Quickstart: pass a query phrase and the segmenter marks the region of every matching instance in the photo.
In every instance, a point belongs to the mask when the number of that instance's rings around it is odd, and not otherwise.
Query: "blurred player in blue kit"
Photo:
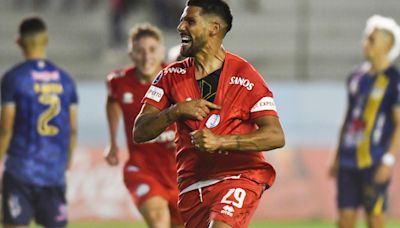
[[[46,50],[48,42],[48,36],[45,23],[41,18],[35,17],[23,19],[19,28],[19,36],[17,42],[23,53],[25,61],[15,66],[5,73],[1,80],[1,109],[0,132],[0,156],[1,162],[5,156],[5,170],[3,175],[2,202],[2,209],[3,223],[5,227],[28,227],[32,219],[37,223],[46,227],[65,227],[67,223],[67,211],[65,173],[69,169],[76,142],[77,122],[77,96],[75,84],[68,74],[53,63],[46,59]]]
[[[356,226],[356,210],[360,205],[366,210],[368,227],[373,228],[384,228],[384,218],[383,214],[387,201],[387,190],[396,160],[396,154],[400,149],[400,73],[393,63],[400,53],[400,28],[393,19],[376,15],[368,19],[364,34],[363,45],[366,61],[351,74],[347,83],[348,95],[348,110],[341,132],[339,145],[334,162],[330,170],[330,175],[337,178],[339,218],[338,227],[343,228],[352,228]]]

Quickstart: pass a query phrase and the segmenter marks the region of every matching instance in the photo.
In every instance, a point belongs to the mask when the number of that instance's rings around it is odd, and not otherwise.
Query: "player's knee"
[[[383,228],[384,226],[384,218],[383,214],[375,214],[371,213],[367,215],[367,219],[368,227],[371,228]]]
[[[169,228],[170,226],[170,215],[167,201],[164,199],[160,197],[153,197],[142,204],[140,208],[140,212],[141,212],[144,218],[151,228]]]
[[[356,223],[356,214],[354,210],[342,210],[341,212],[340,210],[339,216],[338,227],[341,228],[354,228]]]
[[[219,221],[211,221],[210,226],[209,224],[209,228],[231,228],[231,226],[223,222]]]

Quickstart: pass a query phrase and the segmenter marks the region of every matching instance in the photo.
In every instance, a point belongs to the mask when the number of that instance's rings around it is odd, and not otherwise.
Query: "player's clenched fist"
[[[221,109],[221,106],[215,104],[207,101],[203,99],[196,99],[198,100],[194,100],[177,103],[174,108],[171,114],[175,120],[178,119],[182,119],[180,118],[187,119],[198,120],[200,121],[204,119],[212,109]]]
[[[221,141],[219,136],[214,134],[208,129],[203,129],[194,131],[190,134],[191,136],[191,141],[192,143],[198,150],[212,153],[221,149]]]

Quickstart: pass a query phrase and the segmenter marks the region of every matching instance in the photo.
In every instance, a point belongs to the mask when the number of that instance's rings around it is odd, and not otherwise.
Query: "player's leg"
[[[356,225],[357,214],[356,211],[362,201],[362,177],[357,170],[339,169],[337,180],[337,200],[339,211],[338,228],[354,228]]]
[[[179,210],[178,205],[179,191],[177,186],[176,183],[173,183],[173,186],[166,186],[166,189],[169,195],[169,200],[168,205],[170,213],[171,219],[171,227],[174,228],[184,228],[183,221],[182,217]]]
[[[367,221],[368,225],[369,228],[384,228],[384,217],[381,213],[381,215],[370,215],[370,213],[367,217]]]
[[[22,183],[13,177],[9,174],[5,172],[3,176],[2,191],[2,216],[3,220],[2,222],[5,228],[23,228],[28,227],[31,220],[32,220],[33,214],[31,189],[29,184]]]
[[[388,185],[389,187],[389,182],[381,184],[376,184],[373,182],[376,169],[372,168],[364,171],[364,183],[363,187],[364,207],[366,211],[368,227],[371,228],[384,228],[384,212],[386,208],[387,193]]]
[[[36,200],[35,209],[35,217],[36,223],[41,225],[47,228],[61,228],[66,227],[68,221],[67,214],[66,190],[66,186],[51,186],[47,187],[40,187],[36,192],[35,196]]]
[[[356,210],[352,209],[343,209],[339,210],[339,216],[338,227],[341,228],[352,228],[356,227],[356,218],[357,218],[356,214]]]
[[[143,202],[141,204],[139,208],[140,213],[141,213],[148,226],[154,228],[169,228],[171,223],[170,218],[170,214],[168,206],[168,201],[164,198],[160,196],[154,196],[150,198],[149,198]]]
[[[162,185],[147,173],[137,172],[130,172],[127,170],[125,170],[124,175],[124,182],[135,204],[139,210],[143,217],[149,227],[165,227],[169,228],[171,224],[170,212],[168,206],[168,194]]]
[[[217,221],[212,221],[209,226],[209,228],[232,228],[231,226],[223,222]]]

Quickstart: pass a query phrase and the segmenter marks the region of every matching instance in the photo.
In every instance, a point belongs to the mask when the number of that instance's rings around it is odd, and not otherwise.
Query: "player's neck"
[[[150,83],[154,80],[157,75],[162,69],[161,64],[160,66],[156,68],[154,72],[149,75],[143,73],[136,69],[135,75],[136,77],[141,83],[146,84]]]
[[[46,57],[46,52],[42,50],[38,50],[37,49],[33,50],[24,50],[23,53],[26,60],[43,59],[47,58]]]
[[[195,75],[197,80],[198,80],[205,77],[211,73],[221,68],[223,64],[225,57],[225,50],[221,47],[223,46],[219,45],[218,48],[206,47],[195,56],[195,63],[196,71]]]
[[[371,60],[370,59],[371,67],[369,71],[372,74],[377,74],[385,71],[391,64],[387,57],[380,57],[382,58],[378,58]]]

